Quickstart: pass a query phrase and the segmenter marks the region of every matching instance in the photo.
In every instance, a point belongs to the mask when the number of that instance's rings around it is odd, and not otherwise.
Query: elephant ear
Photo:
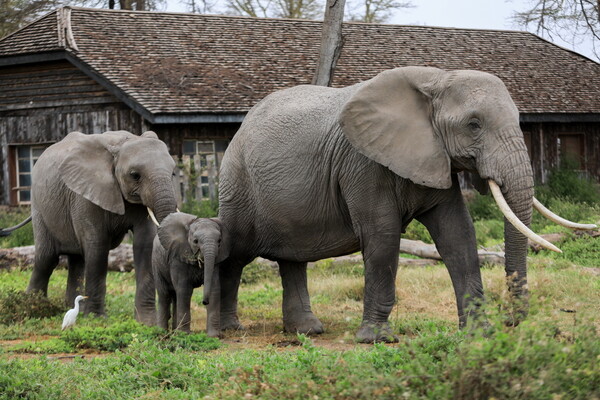
[[[113,213],[121,215],[125,214],[125,206],[120,187],[113,173],[114,160],[121,146],[125,141],[137,137],[129,132],[120,131],[88,135],[78,132],[73,132],[66,136],[61,143],[62,150],[64,157],[59,167],[59,172],[62,180],[68,188],[98,206]]]
[[[231,236],[228,229],[222,222],[219,218],[210,218],[219,225],[221,233],[221,243],[219,247],[219,252],[216,258],[215,262],[220,263],[228,258],[230,253],[231,247]]]
[[[449,157],[441,140],[438,136],[432,123],[431,91],[446,72],[436,68],[424,67],[405,67],[385,71],[361,85],[342,110],[339,121],[343,131],[349,141],[360,153],[385,166],[398,175],[408,179],[417,184],[440,189],[445,189],[451,186],[451,169]]]
[[[194,263],[196,258],[188,241],[188,235],[191,223],[198,218],[194,215],[178,212],[167,215],[161,223],[157,230],[157,232],[161,245],[167,250],[168,254],[172,254],[184,263]]]

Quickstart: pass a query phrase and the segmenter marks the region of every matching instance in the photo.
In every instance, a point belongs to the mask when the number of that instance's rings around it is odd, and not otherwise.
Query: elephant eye
[[[130,173],[130,177],[131,176],[133,180],[138,181],[142,178],[141,177],[140,174],[134,171],[131,171]]]
[[[471,131],[476,132],[480,130],[481,129],[481,125],[480,121],[476,119],[472,119],[468,124],[468,126]]]
[[[194,239],[193,243],[196,244],[198,244],[198,239]]]

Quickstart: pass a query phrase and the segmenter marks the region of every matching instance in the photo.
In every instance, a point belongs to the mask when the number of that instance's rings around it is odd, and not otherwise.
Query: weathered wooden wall
[[[522,125],[522,129],[525,135],[529,150],[535,177],[536,183],[542,183],[546,182],[549,172],[558,166],[560,161],[560,150],[558,144],[559,135],[582,135],[584,155],[582,165],[588,176],[600,182],[600,123],[526,123]]]
[[[0,175],[3,183],[14,179],[10,174],[9,161],[14,146],[26,144],[45,144],[59,141],[71,131],[80,131],[86,133],[101,133],[108,130],[127,130],[138,134],[147,129],[147,125],[140,115],[127,107],[105,89],[67,61],[51,62],[0,68],[0,144],[2,148],[0,155]],[[3,184],[0,193],[0,204],[6,204],[15,198],[8,185]]]

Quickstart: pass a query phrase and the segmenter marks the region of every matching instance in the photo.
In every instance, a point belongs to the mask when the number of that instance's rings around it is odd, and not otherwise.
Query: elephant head
[[[87,135],[77,132],[70,133],[64,140],[66,155],[58,167],[62,178],[67,187],[103,209],[122,216],[125,212],[125,202],[144,205],[154,211],[159,221],[177,209],[176,198],[172,179],[175,168],[175,163],[166,146],[153,132],[146,132],[139,137],[125,131],[116,131],[100,134]]]
[[[204,267],[204,287],[203,304],[208,305],[212,287],[215,264],[221,263],[228,257],[231,246],[229,232],[218,218],[198,218],[194,215],[178,212],[170,215],[164,219],[158,229],[158,236],[161,244],[167,251],[171,257],[176,257],[182,262],[189,264],[197,264]]]
[[[532,169],[519,122],[519,112],[503,82],[494,75],[477,71],[448,71],[427,67],[405,67],[386,71],[361,84],[345,106],[339,119],[343,132],[354,147],[367,157],[385,166],[398,175],[426,187],[446,189],[451,186],[451,172],[471,171],[488,181],[498,201],[506,200],[505,215],[506,272],[510,279],[509,287],[513,295],[526,299],[526,270],[527,238],[518,231],[532,233],[532,240],[542,239],[526,228],[531,222],[534,185]],[[514,227],[511,220],[520,227]]]

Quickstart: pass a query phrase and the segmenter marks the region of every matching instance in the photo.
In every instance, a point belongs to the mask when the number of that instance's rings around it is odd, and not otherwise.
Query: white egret
[[[69,327],[73,326],[75,324],[79,311],[79,303],[80,301],[88,298],[89,297],[85,296],[78,295],[75,299],[74,304],[74,308],[69,310],[68,310],[63,319],[62,327],[62,331]]]

